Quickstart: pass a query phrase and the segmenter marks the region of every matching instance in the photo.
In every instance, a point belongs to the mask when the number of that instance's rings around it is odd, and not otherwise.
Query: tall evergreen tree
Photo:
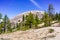
[[[55,15],[55,20],[59,20],[58,19],[59,14],[57,12]]]
[[[60,22],[60,12],[58,15],[58,22]]]
[[[25,16],[23,14],[22,21],[23,22],[22,25],[25,26]]]
[[[4,25],[4,32],[8,31],[7,30],[7,24],[9,20],[8,16],[6,14],[3,19]]]
[[[54,9],[52,4],[49,4],[48,10],[49,18],[53,18],[51,19],[54,20],[54,14],[53,16],[54,12]],[[50,25],[50,20],[49,23]]]
[[[33,24],[34,18],[33,14],[30,12],[28,16],[26,18],[26,22],[25,23],[30,26],[28,27],[31,28]]]
[[[2,14],[0,12],[0,32],[1,34],[2,25],[3,27],[2,22]]]
[[[50,23],[48,22],[52,20],[51,19],[47,13],[45,11],[43,18],[42,16],[42,20],[44,21],[44,26],[50,26],[51,25],[51,21]]]
[[[39,19],[37,13],[36,15],[36,21],[38,25],[39,23]]]
[[[24,23],[25,18],[23,14],[22,20]]]
[[[38,28],[38,24],[40,23],[37,13],[36,16],[34,20],[35,20],[34,23],[36,28]]]
[[[49,4],[48,11],[50,18],[52,16],[54,12],[54,8],[52,4]]]

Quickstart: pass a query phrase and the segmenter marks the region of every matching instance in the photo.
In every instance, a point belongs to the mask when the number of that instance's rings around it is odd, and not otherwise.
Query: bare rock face
[[[0,36],[0,40],[60,40],[60,30],[59,32],[60,28],[59,26],[59,28],[57,27],[45,27],[47,28],[34,29],[32,29],[24,31],[19,31],[11,33],[5,34],[1,34]],[[49,29],[53,29],[55,31],[51,33],[49,33]]]
[[[44,11],[40,11],[36,10],[34,11],[29,11],[21,13],[17,15],[13,18],[12,17],[11,22],[14,22],[15,23],[19,21],[19,20],[22,21],[22,16],[25,15],[25,16],[29,14],[30,12],[35,15],[37,14],[40,19],[43,15],[44,13]]]

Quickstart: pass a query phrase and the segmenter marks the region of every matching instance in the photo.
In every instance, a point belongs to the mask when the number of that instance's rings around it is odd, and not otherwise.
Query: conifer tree
[[[25,26],[25,16],[23,14],[22,21],[22,25]]]
[[[25,18],[23,14],[22,20],[24,23]]]
[[[2,14],[0,12],[0,32],[1,34],[2,25],[3,27],[2,22]]]
[[[51,19],[54,20],[54,14],[53,16],[54,12],[54,8],[52,4],[49,4],[48,10],[49,18],[53,18]],[[49,25],[50,23],[52,21],[49,21]]]
[[[36,28],[38,28],[38,24],[40,23],[37,13],[36,16],[34,20],[35,20],[34,23]]]
[[[52,24],[48,22],[52,20],[51,19],[47,13],[45,11],[43,18],[42,19],[44,23],[45,28],[46,26],[50,26]]]
[[[8,16],[6,14],[3,19],[4,25],[4,32],[7,32],[7,24],[9,20]]]
[[[34,19],[34,17],[32,13],[30,12],[28,16],[26,18],[26,24],[29,25],[29,28],[32,28],[33,23]]]
[[[58,19],[59,14],[57,12],[55,15],[55,20],[59,20]]]

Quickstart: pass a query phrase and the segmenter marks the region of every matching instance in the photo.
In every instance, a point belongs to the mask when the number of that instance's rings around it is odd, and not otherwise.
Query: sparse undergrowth
[[[54,31],[54,29],[49,29],[49,33],[53,33]]]
[[[5,39],[6,38],[0,38],[0,40],[11,40],[9,38]]]

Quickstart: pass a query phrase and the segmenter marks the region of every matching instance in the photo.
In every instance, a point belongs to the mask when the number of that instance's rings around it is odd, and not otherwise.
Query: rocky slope
[[[15,22],[14,23],[18,22],[18,20],[22,21],[22,16],[25,15],[25,16],[29,14],[30,12],[35,15],[37,14],[40,19],[43,15],[44,13],[44,11],[34,10],[33,11],[29,11],[21,13],[17,15],[13,18],[12,17],[11,22]]]
[[[19,31],[11,33],[3,34],[0,35],[0,40],[60,40],[60,27],[46,27],[44,28],[36,29],[32,29],[24,31]],[[51,33],[49,33],[49,29],[53,29],[55,31]],[[58,25],[58,23],[55,24]]]

